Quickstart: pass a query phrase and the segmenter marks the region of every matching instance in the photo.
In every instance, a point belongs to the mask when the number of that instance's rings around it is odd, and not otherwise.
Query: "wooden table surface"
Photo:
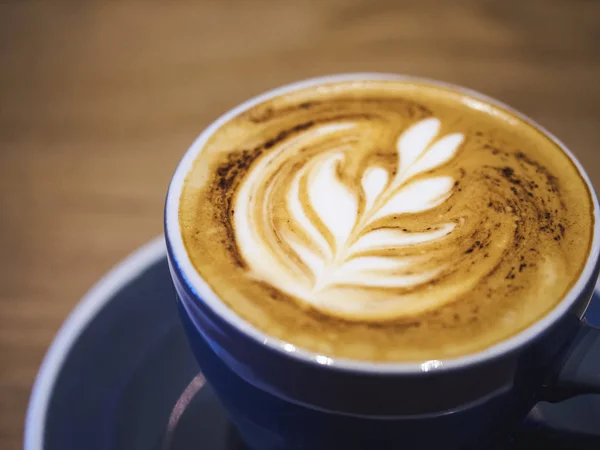
[[[2,2],[0,10],[0,450],[21,449],[24,418],[30,390],[43,355],[65,317],[89,287],[114,264],[162,230],[162,207],[166,188],[177,161],[196,135],[215,117],[236,104],[260,92],[291,81],[322,74],[361,71],[377,71],[416,74],[465,85],[510,103],[552,130],[572,148],[599,187],[600,103],[600,2],[567,0],[398,2],[393,0],[281,1],[250,0],[211,2]]]

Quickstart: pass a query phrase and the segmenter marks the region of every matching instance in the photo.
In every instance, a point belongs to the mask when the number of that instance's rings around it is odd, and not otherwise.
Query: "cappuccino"
[[[179,219],[184,245],[196,270],[230,309],[258,329],[300,348],[335,357],[386,362],[409,362],[456,357],[476,352],[513,336],[543,317],[563,299],[585,266],[592,238],[593,218],[591,194],[574,164],[555,142],[537,128],[508,111],[457,90],[419,82],[392,80],[368,80],[328,83],[284,93],[245,110],[215,131],[201,149],[186,179],[180,200]]]

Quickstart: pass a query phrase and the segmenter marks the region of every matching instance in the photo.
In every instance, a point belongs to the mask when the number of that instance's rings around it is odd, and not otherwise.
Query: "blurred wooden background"
[[[24,416],[31,386],[43,355],[62,321],[89,287],[115,263],[162,230],[162,207],[167,184],[178,160],[197,134],[215,117],[236,104],[264,90],[302,78],[337,72],[378,71],[417,74],[465,85],[510,103],[548,127],[573,149],[599,187],[600,103],[600,2],[590,0],[438,1],[403,2],[390,0],[284,1],[157,2],[2,2],[0,12],[0,449],[21,449]]]

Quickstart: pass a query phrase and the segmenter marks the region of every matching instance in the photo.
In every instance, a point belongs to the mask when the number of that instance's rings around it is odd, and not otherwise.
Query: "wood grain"
[[[497,97],[531,115],[565,141],[582,161],[596,185],[600,185],[598,146],[600,142],[600,1],[442,1],[399,2],[391,0],[281,1],[250,0],[210,2],[5,2],[0,5],[0,343],[0,449],[21,449],[24,416],[30,389],[42,357],[63,320],[89,286],[127,253],[162,231],[162,203],[170,177],[180,156],[201,130],[220,113],[255,94],[287,82],[321,74],[360,71],[409,73],[458,83]]]

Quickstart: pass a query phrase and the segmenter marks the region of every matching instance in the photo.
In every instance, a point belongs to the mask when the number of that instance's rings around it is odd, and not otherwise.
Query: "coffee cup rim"
[[[398,74],[366,72],[328,75],[297,81],[262,93],[242,103],[223,114],[202,131],[182,157],[170,182],[165,205],[165,237],[169,244],[174,262],[188,287],[209,308],[222,319],[260,345],[302,362],[339,370],[369,373],[411,374],[458,369],[485,362],[510,353],[524,347],[547,330],[568,312],[581,295],[592,277],[600,256],[600,209],[597,196],[590,180],[581,164],[567,146],[541,125],[508,105],[471,89],[449,83],[421,77]],[[455,91],[503,110],[538,130],[556,144],[572,161],[586,185],[592,199],[594,224],[592,242],[586,263],[579,277],[563,299],[547,314],[520,332],[500,342],[477,352],[454,358],[416,362],[378,362],[339,358],[298,348],[280,339],[270,336],[243,319],[225,304],[195,269],[184,246],[179,223],[179,205],[184,182],[197,156],[214,132],[234,117],[258,104],[280,95],[317,85],[328,83],[369,80],[397,80],[430,85]]]

